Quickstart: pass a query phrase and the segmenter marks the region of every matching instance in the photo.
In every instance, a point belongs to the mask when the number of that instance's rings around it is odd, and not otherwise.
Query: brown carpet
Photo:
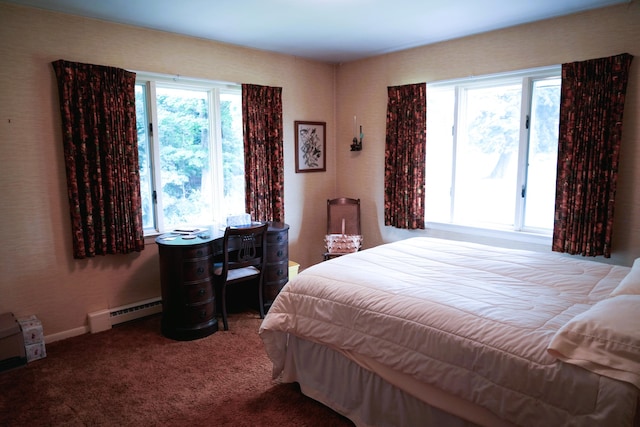
[[[229,319],[229,331],[220,331],[206,338],[184,342],[167,339],[160,334],[160,316],[154,316],[114,327],[109,331],[75,337],[47,345],[47,357],[18,368],[0,373],[0,426],[268,426],[354,426],[350,421],[317,402],[301,394],[295,384],[279,384],[271,379],[271,366],[257,332],[261,321],[255,312],[233,313]]]

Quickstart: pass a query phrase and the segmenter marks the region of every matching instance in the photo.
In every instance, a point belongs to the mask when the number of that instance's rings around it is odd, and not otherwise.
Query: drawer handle
[[[196,250],[198,251],[196,252],[198,256],[201,256],[203,254],[203,250],[201,248],[200,250]]]
[[[278,235],[277,237],[277,241],[281,242],[283,240],[283,236],[282,235]]]
[[[198,294],[199,296],[203,296],[205,293],[206,292],[205,289],[201,289],[203,288],[199,289]]]
[[[282,276],[284,274],[284,270],[282,269],[278,269],[277,274],[278,276]]]
[[[282,250],[278,250],[277,252],[277,256],[280,257],[283,255],[284,251]]]
[[[197,269],[197,273],[199,274],[201,274],[205,271],[204,267],[200,267]]]
[[[206,316],[206,310],[202,310],[200,313],[200,319],[204,319]]]

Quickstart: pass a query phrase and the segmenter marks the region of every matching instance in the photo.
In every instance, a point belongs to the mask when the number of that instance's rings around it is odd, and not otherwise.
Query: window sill
[[[545,234],[520,231],[489,229],[441,223],[427,222],[425,226],[427,230],[432,230],[447,233],[452,233],[480,238],[484,239],[509,241],[518,244],[546,246],[551,248],[552,238],[551,234]]]

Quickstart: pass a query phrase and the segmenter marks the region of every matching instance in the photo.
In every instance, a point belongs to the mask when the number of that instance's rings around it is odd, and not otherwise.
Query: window
[[[522,231],[550,236],[553,224],[560,95],[560,66],[545,69],[432,84],[428,84],[427,95],[426,202],[424,219],[429,223],[448,224],[495,230]]]
[[[152,234],[186,226],[201,226],[223,221],[229,215],[245,212],[244,201],[244,162],[242,129],[241,90],[240,86],[180,78],[176,79],[138,74],[136,85],[136,105],[143,218],[145,234]]]

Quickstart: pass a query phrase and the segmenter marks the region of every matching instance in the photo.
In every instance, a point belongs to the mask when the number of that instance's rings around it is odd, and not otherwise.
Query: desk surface
[[[186,246],[212,242],[212,241],[223,238],[225,230],[211,226],[196,234],[166,233],[161,235],[156,238],[156,243],[164,245],[177,246]]]
[[[164,245],[175,246],[187,246],[207,243],[224,238],[225,227],[211,226],[206,227],[200,227],[199,230],[204,230],[194,234],[174,233],[166,233],[159,236],[155,239],[156,243]],[[279,222],[269,222],[269,231],[279,231],[288,228],[287,224]]]

